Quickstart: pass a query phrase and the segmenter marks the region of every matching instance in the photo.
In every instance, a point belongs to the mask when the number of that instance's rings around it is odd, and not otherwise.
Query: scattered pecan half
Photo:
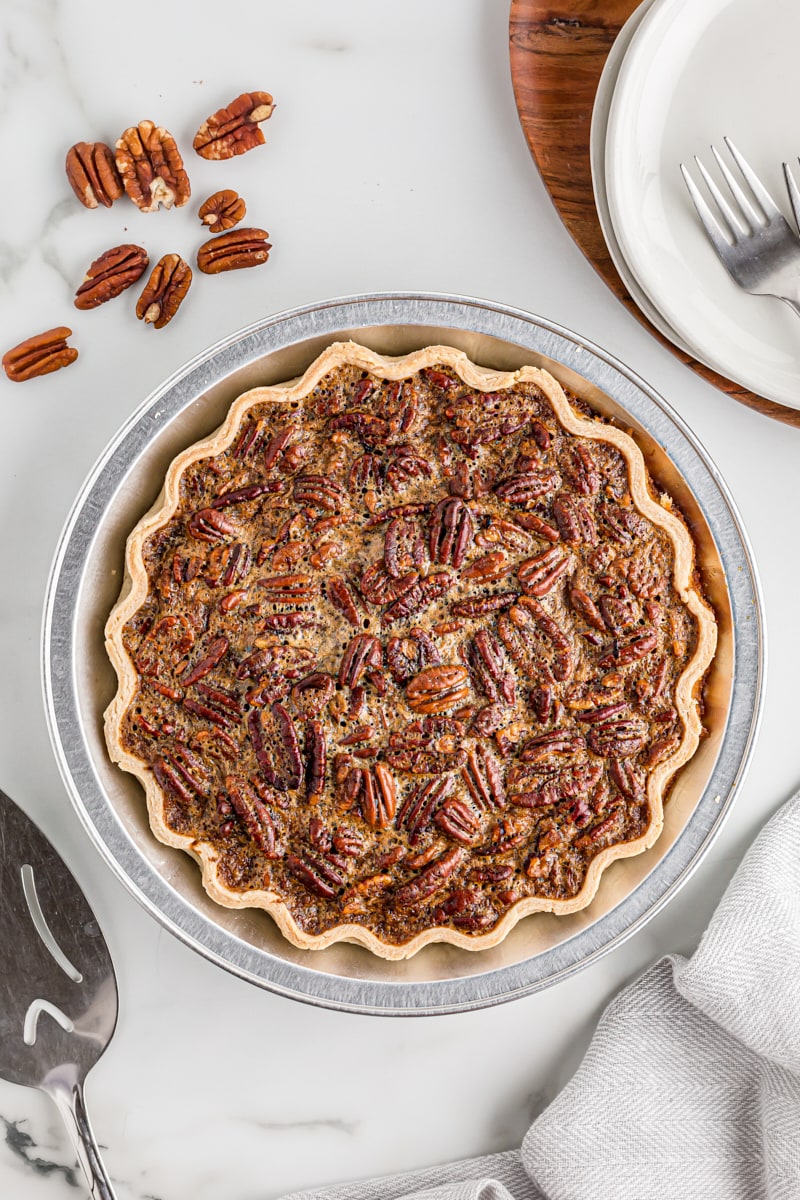
[[[157,127],[152,121],[146,120],[126,129],[116,144],[116,165],[128,196],[142,212],[155,212],[160,204],[167,208],[184,205],[190,197],[191,189],[180,152],[172,135],[162,127]]]
[[[124,189],[111,148],[103,142],[78,142],[67,151],[65,167],[68,180],[79,201],[88,209],[95,209],[99,204],[110,208],[112,203],[123,195]]]
[[[197,265],[204,274],[214,274],[231,270],[257,266],[267,262],[271,245],[267,240],[269,235],[266,231],[254,228],[241,228],[211,239],[203,244],[197,252]]]
[[[57,327],[25,340],[5,353],[2,359],[2,366],[9,379],[14,382],[22,382],[52,372],[70,364],[78,357],[78,351],[65,343],[72,332],[68,327]]]
[[[199,218],[212,234],[219,234],[239,224],[246,214],[246,204],[236,191],[231,189],[226,189],[215,192],[200,206],[198,213]]]
[[[77,309],[86,310],[94,308],[120,294],[138,280],[149,264],[149,258],[144,248],[130,244],[125,244],[107,250],[90,265],[84,278],[76,293],[74,304]]]
[[[259,124],[271,117],[274,107],[273,97],[267,92],[242,93],[226,107],[218,110],[202,123],[193,140],[193,147],[200,156],[210,160],[224,160],[240,155],[257,146],[264,144],[265,139]]]
[[[136,316],[158,329],[166,325],[176,313],[187,293],[192,280],[192,270],[178,254],[172,253],[162,257],[154,268],[136,306]]]

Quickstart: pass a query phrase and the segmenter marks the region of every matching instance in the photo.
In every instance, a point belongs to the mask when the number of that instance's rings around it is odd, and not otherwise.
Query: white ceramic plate
[[[643,0],[619,32],[606,61],[599,83],[593,107],[590,141],[590,157],[595,204],[602,232],[613,263],[621,279],[633,300],[654,327],[677,346],[688,353],[693,352],[653,305],[631,271],[622,253],[609,213],[605,177],[606,134],[612,97],[623,59],[635,32],[655,0]]]
[[[656,0],[634,34],[621,64],[610,107],[606,137],[605,178],[610,217],[622,254],[654,308],[703,362],[758,394],[800,409],[800,324],[789,308],[774,298],[750,297],[731,281],[708,242],[689,199],[679,171],[679,162],[692,163],[694,153],[710,162],[709,145],[729,136],[757,171],[787,215],[791,215],[780,168],[783,160],[796,164],[800,148],[800,73],[797,69],[797,48],[800,43],[800,4],[795,0]]]

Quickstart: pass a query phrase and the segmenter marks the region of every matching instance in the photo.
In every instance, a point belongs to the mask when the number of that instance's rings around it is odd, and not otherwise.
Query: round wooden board
[[[629,294],[609,256],[594,203],[590,159],[591,116],[597,87],[608,53],[623,24],[639,4],[637,0],[512,0],[510,14],[510,64],[516,103],[526,140],[560,217],[585,256],[631,313],[686,365],[739,402],[790,425],[800,427],[800,411],[754,394],[702,365],[664,338],[647,320]]]

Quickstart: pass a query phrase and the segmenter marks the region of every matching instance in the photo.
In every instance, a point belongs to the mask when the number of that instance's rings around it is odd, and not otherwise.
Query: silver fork
[[[725,136],[724,141],[750,195],[713,145],[711,151],[733,199],[733,204],[725,197],[701,161],[695,156],[695,163],[716,206],[716,213],[703,196],[684,164],[680,164],[681,172],[703,226],[720,259],[733,280],[746,291],[753,294],[774,296],[784,301],[800,316],[800,240],[756,174],[730,140]],[[800,190],[797,197],[800,208]]]

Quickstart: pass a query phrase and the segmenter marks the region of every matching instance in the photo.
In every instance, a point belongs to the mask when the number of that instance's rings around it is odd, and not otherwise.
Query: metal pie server
[[[85,1108],[83,1085],[86,1075],[104,1051],[114,1033],[118,1009],[117,985],[109,951],[92,911],[72,874],[37,825],[0,789],[0,1076],[14,1083],[40,1088],[52,1097],[63,1118],[92,1196],[98,1200],[116,1200],[100,1156]]]

